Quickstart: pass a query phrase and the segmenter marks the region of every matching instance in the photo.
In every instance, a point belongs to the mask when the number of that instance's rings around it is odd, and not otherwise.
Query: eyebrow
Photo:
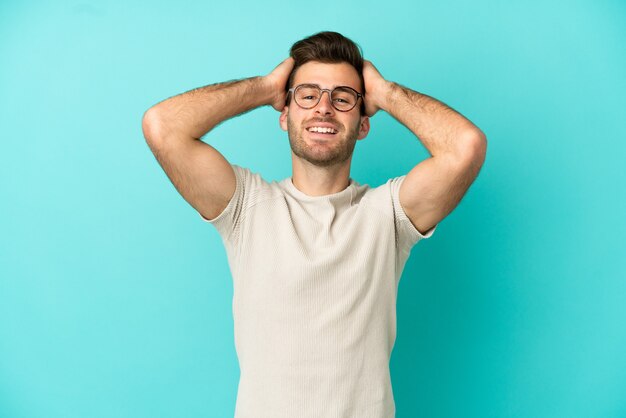
[[[339,87],[346,87],[355,90],[357,93],[361,94],[358,89],[347,85],[335,85],[331,88],[328,89],[332,90]],[[315,86],[321,89],[323,88],[318,84],[314,83],[301,83],[294,86],[295,87],[299,86],[297,85],[302,85]]]

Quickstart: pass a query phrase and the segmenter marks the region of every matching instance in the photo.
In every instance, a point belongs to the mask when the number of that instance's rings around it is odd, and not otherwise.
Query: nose
[[[332,106],[331,93],[331,92],[327,90],[323,90],[320,94],[320,100],[317,106],[316,107],[316,112],[318,112],[324,114],[330,114],[334,113],[334,107]],[[327,100],[324,96],[324,93],[327,93]]]

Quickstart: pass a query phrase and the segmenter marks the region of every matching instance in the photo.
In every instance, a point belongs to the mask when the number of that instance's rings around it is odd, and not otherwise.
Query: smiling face
[[[320,102],[314,107],[310,109],[304,109],[298,106],[292,98],[289,105],[284,108],[280,117],[280,125],[282,129],[288,131],[289,140],[292,151],[295,156],[317,166],[328,166],[349,163],[357,140],[365,138],[369,130],[369,117],[360,115],[360,102],[352,110],[345,112],[339,111],[332,106],[328,92],[322,94]],[[335,63],[331,64],[314,61],[309,61],[298,68],[293,79],[293,87],[303,84],[315,84],[324,89],[332,89],[338,86],[349,86],[361,94],[361,82],[357,72],[349,63]]]

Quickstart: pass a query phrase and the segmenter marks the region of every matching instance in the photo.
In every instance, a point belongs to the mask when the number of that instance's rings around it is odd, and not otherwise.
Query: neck
[[[349,177],[350,171],[351,158],[345,162],[337,165],[321,167],[315,165],[292,154],[292,168],[293,172],[292,181],[294,186],[303,193],[310,196],[322,196],[337,193],[346,189],[350,183]]]

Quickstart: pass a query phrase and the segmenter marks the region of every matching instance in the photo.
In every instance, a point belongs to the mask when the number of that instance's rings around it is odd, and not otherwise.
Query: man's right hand
[[[284,108],[286,100],[286,96],[287,82],[290,74],[294,67],[294,59],[290,57],[283,61],[270,73],[263,78],[272,86],[273,91],[275,91],[274,98],[270,104],[275,109],[280,112]]]

